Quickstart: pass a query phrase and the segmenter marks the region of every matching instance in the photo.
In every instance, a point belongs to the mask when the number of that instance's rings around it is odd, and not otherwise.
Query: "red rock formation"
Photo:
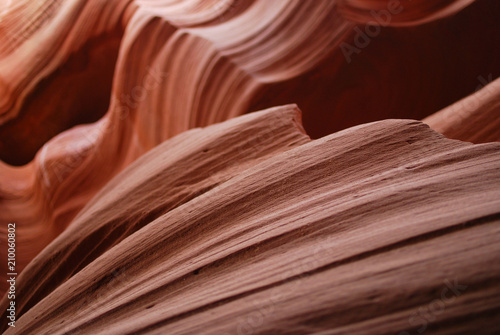
[[[148,332],[244,332],[250,321],[238,321],[270,304],[259,297],[278,292],[279,300],[270,299],[273,311],[252,331],[273,333],[296,329],[303,333],[321,330],[379,333],[415,329],[406,315],[429,300],[447,279],[477,286],[498,279],[498,270],[484,275],[480,264],[497,261],[495,247],[485,248],[478,238],[494,241],[498,210],[498,145],[492,144],[475,146],[448,140],[415,121],[387,121],[361,126],[308,143],[294,106],[281,107],[191,131],[253,111],[295,102],[303,109],[304,128],[315,139],[355,125],[388,118],[419,118],[449,138],[478,143],[500,141],[498,107],[500,65],[498,44],[500,4],[493,0],[399,1],[325,0],[318,1],[220,0],[153,1],[41,1],[7,3],[0,11],[0,159],[0,238],[6,242],[6,222],[17,222],[17,271],[22,272],[17,281],[18,333],[53,334],[79,330],[86,333],[123,333],[124,329]],[[448,332],[477,329],[473,314],[493,324],[497,301],[478,298],[499,288],[493,284],[455,298],[432,323]],[[467,247],[478,251],[457,262],[446,259],[448,253],[469,255]],[[347,290],[358,302],[342,296],[344,281],[359,281]],[[1,290],[6,291],[6,262],[0,263]],[[368,272],[373,278],[374,295],[365,291]],[[469,237],[468,244],[451,247],[450,242]],[[465,307],[468,300],[481,301],[481,308]],[[418,276],[416,262],[421,262],[427,269]],[[228,284],[226,292],[216,285],[222,281]],[[0,259],[6,259],[6,248],[0,248]],[[374,311],[374,302],[386,307]],[[130,324],[123,319],[137,314]],[[279,277],[284,268],[294,270]],[[4,296],[2,313],[9,302]],[[315,303],[304,302],[314,295]]]
[[[365,24],[372,22],[393,26],[411,26],[431,22],[454,14],[468,6],[474,2],[474,0],[437,0],[433,1],[421,0],[382,0],[378,1],[370,0],[340,0],[339,2],[344,15],[351,20]]]
[[[73,223],[27,267],[18,279],[19,318],[15,331],[29,334],[106,333],[237,333],[249,328],[258,333],[316,332],[391,333],[423,327],[411,321],[413,312],[438,300],[440,310],[433,318],[433,327],[455,332],[497,328],[498,299],[485,299],[498,291],[500,243],[500,144],[474,145],[445,139],[418,121],[389,120],[358,126],[309,143],[291,107],[253,114],[204,129],[185,132],[150,151],[111,181],[80,213]],[[449,285],[456,286],[457,293],[450,292]],[[453,322],[460,315],[461,323]]]
[[[495,141],[500,141],[500,79],[491,82],[491,78],[478,77],[482,84],[478,85],[477,92],[434,114],[423,120],[434,129],[451,138],[477,143],[483,143]]]

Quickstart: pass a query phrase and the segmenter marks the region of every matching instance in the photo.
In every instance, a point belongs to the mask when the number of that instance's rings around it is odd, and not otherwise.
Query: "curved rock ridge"
[[[481,331],[498,331],[500,230],[500,142],[476,145],[447,139],[417,120],[387,120],[361,125],[312,141],[304,134],[296,106],[286,106],[247,115],[202,129],[193,129],[164,142],[117,175],[79,214],[67,229],[36,257],[18,278],[19,320],[5,334],[113,334],[136,333],[167,334],[310,333],[315,332],[380,334],[417,331],[425,325],[414,320],[414,313],[433,304],[441,306],[426,326],[440,334]],[[2,310],[9,303],[4,296]]]
[[[26,271],[21,274],[17,282],[17,312],[19,316],[33,306],[60,284],[99,255],[157,217],[218,185],[243,169],[247,169],[266,157],[306,142],[308,138],[302,128],[297,108],[292,105],[238,118],[219,125],[210,126],[202,130],[198,128],[185,132],[158,146],[136,161],[125,171],[100,191],[87,206],[89,215],[80,214],[68,228],[56,239],[64,244],[50,244],[35,258]],[[150,183],[159,188],[155,190],[147,190]],[[153,158],[157,163],[142,165]],[[47,272],[47,267],[52,267],[53,271]],[[56,262],[61,262],[60,266],[53,266]],[[96,222],[96,216],[102,218]]]
[[[125,26],[117,57],[108,112],[97,123],[78,126],[57,136],[44,145],[30,164],[19,168],[0,163],[0,181],[2,198],[0,220],[16,222],[19,227],[17,244],[24,252],[18,256],[19,271],[56,236],[63,231],[73,217],[112,177],[144,153],[168,138],[194,127],[204,126],[246,113],[252,96],[264,83],[284,80],[309,70],[334,48],[340,38],[348,33],[352,24],[339,16],[336,1],[304,2],[295,1],[271,2],[261,0],[241,3],[246,10],[241,12],[225,5],[217,9],[218,14],[223,8],[227,16],[220,22],[214,21],[211,13],[199,16],[199,6],[187,6],[184,21],[178,27],[168,20],[172,14],[166,6],[163,11],[153,11],[151,1],[128,6],[124,1],[122,11],[112,11],[118,18],[117,22]],[[107,15],[102,3],[80,3],[92,14]],[[10,125],[6,125],[1,134],[9,138]],[[84,10],[76,22],[87,22]],[[50,93],[37,91],[41,99]],[[312,36],[326,36],[314,41]],[[1,141],[12,151],[8,141]],[[306,25],[297,26],[298,19]],[[259,23],[255,24],[255,16],[259,16]],[[188,20],[191,7],[193,18]],[[76,24],[74,30],[79,32],[80,27]],[[71,95],[61,101],[72,100]],[[206,25],[202,25],[203,18],[208,21]],[[77,93],[80,89],[69,87]],[[5,280],[0,287],[6,288]]]
[[[62,131],[76,124],[93,122],[99,119],[107,109],[114,67],[124,27],[122,20],[126,15],[130,0],[102,1],[80,1],[43,0],[29,1],[22,0],[17,2],[11,1],[11,7],[0,19],[0,31],[2,35],[0,42],[0,119],[1,131],[0,152],[11,164],[23,165],[30,161],[38,149],[47,141]],[[86,100],[82,99],[82,92],[85,92]]]
[[[385,119],[420,119],[447,138],[476,143],[499,141],[500,51],[498,47],[500,4],[497,0],[379,0],[134,0],[22,0],[0,2],[0,223],[0,245],[6,245],[8,222],[16,222],[16,268],[19,274],[17,301],[20,333],[124,333],[128,323],[121,319],[138,312],[138,321],[131,331],[159,333],[199,333],[211,324],[211,333],[277,333],[295,328],[304,333],[319,331],[359,333],[372,328],[376,333],[398,329],[412,333],[430,324],[453,333],[477,328],[470,311],[492,322],[497,301],[481,299],[481,289],[467,298],[440,300],[432,306],[446,307],[430,317],[418,315],[405,324],[398,313],[379,315],[370,309],[380,296],[390,300],[385,282],[399,283],[400,278],[381,265],[393,258],[403,276],[416,276],[414,286],[398,286],[407,301],[407,312],[439,290],[437,280],[451,282],[457,278],[497,290],[488,280],[496,280],[495,267],[489,277],[479,273],[481,247],[475,239],[489,232],[493,242],[497,212],[488,210],[496,205],[498,179],[494,172],[496,144],[473,145],[447,140],[416,121],[367,122]],[[378,229],[390,231],[407,211],[416,217],[408,218],[409,233],[420,236],[380,247],[380,269],[373,264],[373,275],[380,275],[380,295],[367,295],[365,319],[357,319],[346,311],[358,309],[356,302],[325,308],[326,322],[319,311],[287,309],[289,303],[317,295],[318,310],[336,294],[320,294],[333,275],[339,278],[338,288],[348,280],[367,284],[366,277],[352,278],[326,265],[275,281],[274,273],[286,267],[277,254],[295,255],[293,266],[322,252],[324,244],[315,240],[322,230],[336,241],[371,244],[368,236],[378,236]],[[427,282],[413,273],[410,256],[420,248],[445,253],[454,236],[470,235],[467,246],[479,252],[453,265],[443,258],[418,260],[438,273]],[[373,209],[368,203],[340,215],[335,208],[344,206],[332,194],[351,203],[342,193],[344,189],[373,196]],[[344,229],[353,222],[368,226],[344,236],[317,227],[316,211]],[[321,164],[329,153],[342,160],[342,179],[335,179]],[[339,262],[357,273],[372,263],[356,263],[371,252],[367,250]],[[274,235],[268,216],[305,234]],[[263,303],[246,300],[276,292],[289,298]],[[254,271],[259,289],[243,281],[239,290],[230,285]],[[7,261],[0,262],[0,291],[6,292]],[[131,262],[111,270],[113,258],[124,262],[117,250],[128,256]],[[173,258],[152,253],[149,244],[164,247]],[[296,283],[307,282],[311,291],[287,292]],[[448,227],[436,235],[430,232],[431,220]],[[228,283],[227,296],[219,294],[218,279]],[[444,279],[437,263],[444,263],[452,276]],[[420,159],[426,162],[424,172],[410,165]],[[426,185],[427,173],[435,177],[435,188]],[[176,312],[159,304],[166,296]],[[351,286],[353,296],[363,296],[361,287]],[[205,221],[184,212],[192,207]],[[385,201],[385,191],[395,201],[394,208]],[[329,137],[344,153],[328,147]],[[461,268],[478,278],[457,275]],[[182,249],[178,256],[164,241]],[[0,259],[7,260],[7,250],[0,247]],[[146,312],[139,313],[144,302],[151,300]],[[369,167],[355,157],[362,152]],[[332,254],[323,261],[338,264]],[[158,225],[166,225],[165,235],[160,235]],[[147,279],[149,263],[155,276]],[[397,137],[412,146],[402,148]],[[209,197],[222,208],[211,207]],[[41,320],[43,309],[51,315]],[[253,270],[270,269],[267,275]],[[191,264],[203,264],[191,272]],[[207,267],[209,277],[200,276]],[[312,252],[309,243],[319,246]],[[378,182],[379,175],[390,177]],[[480,300],[484,308],[474,307]]]
[[[432,1],[424,0],[382,0],[378,1],[368,0],[340,0],[342,10],[345,16],[354,21],[362,23],[377,23],[377,19],[381,19],[386,25],[395,26],[411,26],[418,25],[430,22],[455,14],[477,0],[436,0]]]
[[[64,229],[89,200],[115,175],[140,156],[163,141],[191,128],[204,126],[252,111],[297,102],[305,112],[304,125],[313,138],[317,138],[354,125],[385,118],[422,118],[470,93],[477,84],[478,73],[494,79],[500,74],[499,51],[491,37],[500,35],[496,17],[500,14],[500,5],[494,0],[484,0],[465,7],[463,1],[454,2],[464,8],[460,13],[440,11],[452,3],[444,1],[435,9],[450,16],[425,24],[394,28],[385,24],[360,45],[369,26],[349,19],[344,7],[373,5],[373,10],[380,14],[382,4],[332,0],[310,1],[227,0],[151,1],[77,1],[42,0],[13,2],[1,11],[0,30],[3,34],[0,43],[0,153],[7,161],[0,161],[0,222],[17,222],[19,254],[17,261],[19,271]],[[424,2],[414,1],[415,7],[402,1],[403,13],[417,14]],[[421,18],[427,17],[436,11],[421,10]],[[490,31],[479,40],[473,33]],[[0,280],[0,290],[6,290],[5,280]],[[346,44],[357,49],[346,53]],[[433,64],[433,68],[422,67],[423,62]],[[397,95],[387,87],[399,87]],[[443,126],[433,123],[435,129],[442,130]],[[5,250],[0,249],[0,257],[5,257]],[[453,36],[462,31],[460,40]],[[4,227],[0,238],[5,241]],[[436,60],[436,52],[443,54]]]
[[[477,78],[482,82],[478,86],[477,91],[471,95],[440,111],[422,120],[427,124],[447,137],[475,143],[483,143],[496,141],[500,141],[500,78],[493,81],[491,75],[487,78],[481,76]]]

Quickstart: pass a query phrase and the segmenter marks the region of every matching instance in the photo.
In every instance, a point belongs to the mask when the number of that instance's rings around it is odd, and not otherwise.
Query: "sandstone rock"
[[[495,141],[500,141],[500,79],[491,82],[491,75],[489,78],[479,77],[482,82],[478,87],[477,92],[434,114],[423,120],[434,129],[451,138],[477,143],[483,143]]]
[[[6,246],[6,223],[16,222],[17,327],[6,329],[8,298],[1,300],[2,332],[25,334],[121,334],[125,333],[192,334],[321,333],[414,334],[430,329],[439,333],[494,333],[498,331],[498,235],[500,187],[499,148],[499,137],[500,51],[498,47],[500,3],[494,0],[382,1],[360,0],[186,0],[180,1],[126,0],[24,1],[0,1],[0,246]],[[7,248],[0,248],[0,291],[7,290]]]
[[[249,115],[207,128],[183,133],[150,151],[115,178],[84,208],[70,226],[32,261],[19,278],[20,317],[14,331],[29,334],[106,333],[191,333],[217,334],[245,332],[268,333],[309,333],[322,331],[378,334],[419,329],[432,322],[433,328],[456,332],[497,329],[498,298],[500,239],[500,143],[473,145],[446,139],[416,120],[389,120],[362,125],[310,142],[302,132],[292,106]],[[413,313],[432,305],[431,317],[411,321]],[[4,297],[2,309],[8,305]]]

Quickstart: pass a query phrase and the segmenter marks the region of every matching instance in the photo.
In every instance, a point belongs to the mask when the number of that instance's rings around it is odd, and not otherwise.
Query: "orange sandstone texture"
[[[105,115],[95,123],[77,126],[53,138],[42,146],[32,161],[19,168],[0,162],[2,200],[0,221],[12,221],[18,224],[18,248],[24,251],[18,255],[18,265],[20,270],[53,239],[65,229],[71,220],[96,193],[116,174],[143,154],[165,140],[191,128],[207,125],[249,112],[250,100],[263,83],[284,80],[311,69],[334,48],[337,40],[348,33],[352,25],[338,13],[336,2],[328,1],[310,2],[260,0],[241,3],[242,11],[229,2],[216,6],[193,0],[190,7],[148,1],[133,3],[121,11],[112,2],[92,1],[75,1],[86,10],[79,11],[83,27],[74,24],[74,30],[83,34],[79,41],[91,33],[86,14],[109,21],[106,9],[111,5],[112,17],[124,13],[116,23],[125,26],[113,72],[111,92],[108,98],[109,107]],[[66,93],[64,101],[80,104],[96,100],[78,88],[55,81],[56,90],[76,91],[74,95]],[[31,90],[43,97],[52,96],[50,91],[41,92],[26,85],[21,96],[13,82],[9,99],[19,101],[16,105],[22,105],[22,96],[30,95]],[[44,57],[62,67],[71,50],[58,48],[59,57]],[[36,143],[14,151],[14,156],[5,156],[15,160],[28,157],[24,150],[32,151],[38,147]],[[43,47],[57,48],[51,45],[22,43],[30,48],[28,55],[39,53],[38,49]],[[66,30],[52,29],[51,36],[64,40]],[[7,108],[4,114],[6,119],[15,119],[18,112]],[[63,20],[68,14],[61,8],[52,15]],[[8,121],[0,134],[8,134],[12,126]],[[29,131],[18,139],[20,143],[28,143]],[[78,113],[72,109],[61,109],[57,114]],[[37,126],[37,122],[31,122],[24,129]],[[11,148],[7,141],[12,139],[6,135],[5,146]],[[6,281],[1,281],[1,288],[6,289]],[[314,40],[313,36],[325,36],[320,40]],[[88,83],[92,88],[97,78]],[[27,80],[37,81],[41,75]],[[98,109],[90,109],[92,113],[98,113]],[[299,20],[306,26],[296,25]],[[84,66],[82,72],[91,71]]]
[[[446,139],[417,120],[389,120],[360,125],[311,142],[303,133],[295,107],[287,106],[237,118],[219,125],[188,131],[158,146],[117,176],[84,208],[67,229],[32,261],[18,279],[20,318],[5,334],[113,334],[136,333],[169,334],[237,334],[248,328],[255,333],[351,333],[382,334],[431,328],[443,334],[451,332],[500,331],[498,321],[500,276],[500,143],[477,145]],[[420,311],[432,305],[432,319]]]
[[[191,128],[205,126],[253,111],[296,102],[304,112],[304,127],[314,139],[351,126],[387,118],[423,118],[473,92],[483,79],[491,81],[500,74],[497,18],[500,13],[500,2],[484,0],[467,5],[467,1],[441,1],[435,7],[424,1],[379,2],[322,0],[314,1],[223,0],[149,1],[79,1],[42,0],[13,2],[0,13],[0,156],[0,222],[17,222],[18,264],[19,271],[62,231],[91,198],[114,176],[143,154],[163,141]],[[485,128],[479,120],[473,131],[480,128],[484,141],[499,140],[492,122]],[[372,12],[381,27],[375,28],[361,17]],[[439,131],[443,131],[443,121],[430,124]],[[1,262],[0,278],[5,279],[6,265]],[[5,242],[6,227],[0,226],[1,238]],[[6,290],[5,280],[0,280],[0,290]],[[0,249],[0,258],[6,258],[6,250]]]
[[[221,124],[208,127],[202,130],[198,128],[183,133],[157,147],[139,159],[121,174],[122,178],[111,182],[87,205],[89,215],[80,214],[70,226],[56,239],[63,244],[55,243],[47,246],[27,268],[17,281],[17,311],[20,315],[37,303],[75,273],[82,269],[104,252],[161,215],[183,204],[215,187],[243,170],[248,169],[267,157],[307,142],[309,137],[303,133],[297,108],[289,106],[245,116]],[[156,163],[143,165],[153,158]],[[47,272],[48,267],[54,270]]]
[[[0,246],[6,246],[8,222],[16,222],[17,322],[7,333],[36,334],[211,333],[215,334],[288,333],[420,333],[428,329],[443,333],[498,331],[498,297],[499,146],[488,142],[500,141],[500,39],[500,3],[495,0],[380,0],[188,0],[178,1],[132,0],[0,1]],[[0,248],[0,291],[7,289],[7,248]],[[7,297],[1,301],[2,329],[6,330]]]

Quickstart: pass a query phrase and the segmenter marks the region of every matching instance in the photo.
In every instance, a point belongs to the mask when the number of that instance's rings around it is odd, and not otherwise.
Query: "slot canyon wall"
[[[500,3],[495,0],[182,0],[59,0],[5,1],[0,2],[0,250],[1,330],[8,334],[311,334],[418,334],[431,329],[435,334],[500,332],[500,22]],[[9,313],[8,223],[15,223],[15,327],[9,327]]]

